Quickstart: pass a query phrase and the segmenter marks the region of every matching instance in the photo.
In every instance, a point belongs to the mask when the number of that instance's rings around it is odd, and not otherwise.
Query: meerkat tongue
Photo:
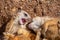
[[[22,25],[25,24],[27,20],[24,18],[22,18],[17,22]]]
[[[27,20],[23,18],[21,19],[23,23],[27,22],[25,21]]]

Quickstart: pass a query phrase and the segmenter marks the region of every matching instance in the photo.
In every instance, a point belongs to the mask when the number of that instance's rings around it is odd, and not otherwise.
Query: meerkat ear
[[[21,12],[21,8],[18,8],[18,12]]]

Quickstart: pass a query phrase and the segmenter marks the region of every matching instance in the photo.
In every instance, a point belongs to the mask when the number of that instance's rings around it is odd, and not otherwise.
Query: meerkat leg
[[[42,40],[40,38],[41,34],[41,30],[40,28],[37,32],[36,39],[34,40]]]
[[[57,18],[50,20],[49,20],[44,23],[43,27],[43,31],[44,35],[45,33],[48,29],[49,26],[52,25],[57,24],[59,20],[60,19],[55,19]]]

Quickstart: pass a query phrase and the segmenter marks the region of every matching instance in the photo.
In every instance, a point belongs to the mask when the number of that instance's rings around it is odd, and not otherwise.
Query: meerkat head
[[[37,30],[40,26],[40,21],[41,23],[40,17],[35,17],[31,20],[33,21],[28,25],[28,28],[34,31],[38,31]]]
[[[22,25],[23,25],[30,21],[31,17],[30,17],[29,13],[25,12],[27,11],[22,10],[18,10],[16,19],[16,23],[18,21],[19,24]]]

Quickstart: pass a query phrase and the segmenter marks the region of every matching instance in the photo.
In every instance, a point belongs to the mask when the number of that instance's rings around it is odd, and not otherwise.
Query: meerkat
[[[37,16],[33,18],[32,21],[28,26],[29,29],[33,30],[36,34],[36,38],[35,40],[37,40],[37,39],[40,40],[41,40],[40,35],[41,37],[41,29],[42,31],[41,26],[48,20],[54,19],[52,18],[47,16],[41,17]]]
[[[3,33],[6,37],[6,35],[12,36],[13,34],[13,37],[15,33],[21,28],[26,28],[26,24],[30,21],[31,17],[30,16],[26,11],[22,10],[18,10],[16,17],[11,19],[11,21],[7,24],[5,32]]]
[[[41,29],[42,32],[42,28],[43,28],[43,33],[45,33],[47,30],[48,29],[48,25],[53,24],[53,23],[56,24],[58,22],[59,18],[54,18],[54,17],[44,16],[44,17],[39,17],[38,16],[34,18],[33,19],[32,22],[28,25],[28,27],[30,29],[37,33],[37,36],[40,36],[41,35],[41,32],[37,30]],[[52,20],[53,22],[49,22],[49,20]],[[48,21],[49,23],[44,23]],[[41,26],[44,25],[44,27]],[[38,39],[37,37],[36,39]],[[51,23],[49,24],[49,23]],[[39,34],[39,35],[38,35]]]

